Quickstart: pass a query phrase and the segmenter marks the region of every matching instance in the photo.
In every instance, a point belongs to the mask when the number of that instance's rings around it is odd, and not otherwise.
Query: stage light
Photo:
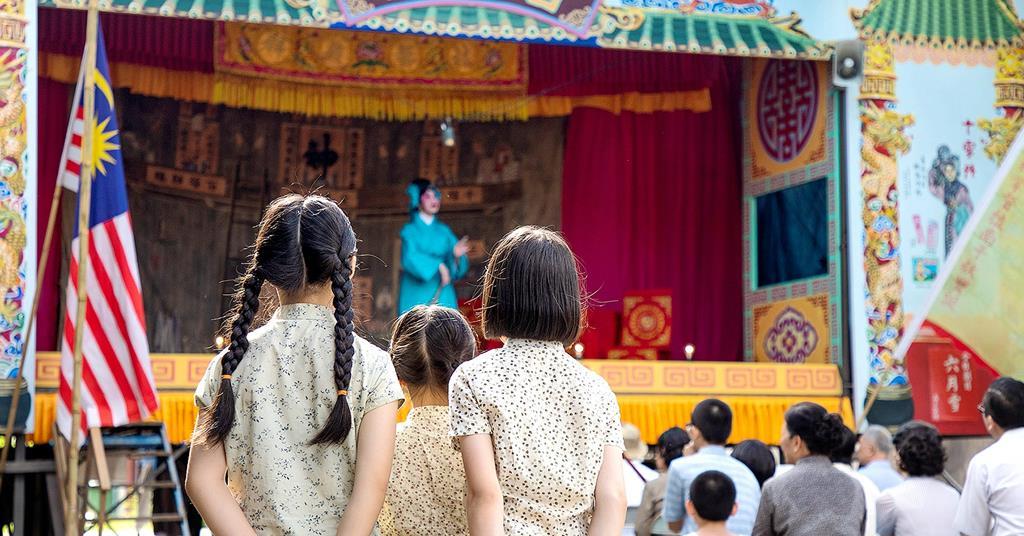
[[[576,343],[573,347],[575,359],[583,359],[584,346],[582,343]]]
[[[217,336],[215,339],[215,347],[219,350],[224,348],[225,344],[225,338],[222,336]]]
[[[691,344],[687,344],[684,348],[685,356],[687,360],[692,360],[693,356],[695,352],[695,347]]]
[[[440,125],[441,136],[443,145],[447,147],[451,147],[455,146],[455,132],[451,117],[446,117],[444,121]]]

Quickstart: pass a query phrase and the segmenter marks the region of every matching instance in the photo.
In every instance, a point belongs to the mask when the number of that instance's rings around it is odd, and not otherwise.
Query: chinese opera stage
[[[811,400],[842,413],[852,427],[842,297],[841,188],[834,95],[823,48],[793,29],[747,18],[728,19],[730,24],[754,24],[780,48],[765,45],[743,58],[716,55],[711,44],[690,43],[693,55],[512,43],[108,14],[101,16],[112,72],[154,371],[160,396],[159,414],[175,443],[188,440],[196,415],[191,392],[211,358],[218,321],[228,310],[226,281],[235,278],[263,207],[282,190],[321,187],[349,213],[360,240],[361,268],[355,279],[357,326],[371,340],[384,347],[397,300],[399,229],[407,220],[404,186],[414,176],[435,180],[444,197],[440,219],[471,240],[471,271],[456,291],[470,318],[487,250],[509,229],[527,223],[562,230],[580,259],[592,301],[578,357],[607,380],[618,396],[623,420],[636,424],[649,444],[666,428],[684,425],[694,404],[711,395],[728,401],[737,417],[731,442],[754,438],[777,444],[784,409],[798,401]],[[40,9],[40,200],[52,195],[82,43],[84,15],[76,11]],[[35,442],[45,442],[51,434],[59,360],[57,347],[63,280],[60,244],[55,244],[39,314]],[[792,108],[783,107],[780,87],[794,88]],[[74,203],[64,203],[64,225],[72,219]],[[795,132],[765,128],[766,124],[794,125]]]
[[[747,439],[758,439],[770,444],[777,444],[782,424],[782,415],[789,406],[800,401],[813,401],[832,411],[840,412],[850,427],[854,424],[851,405],[844,391],[838,368],[833,365],[788,365],[753,363],[612,360],[586,359],[582,363],[605,378],[617,396],[623,421],[637,425],[646,443],[655,444],[659,435],[668,428],[688,424],[693,406],[709,396],[719,397],[730,405],[734,414],[733,432],[729,440],[732,444]],[[213,354],[153,354],[153,370],[158,389],[160,408],[154,418],[165,423],[170,441],[180,443],[190,439],[197,414],[193,396],[195,386],[207,368]],[[38,353],[36,415],[34,442],[43,443],[51,440],[59,369],[59,353]],[[407,412],[406,406],[399,414],[402,420]]]

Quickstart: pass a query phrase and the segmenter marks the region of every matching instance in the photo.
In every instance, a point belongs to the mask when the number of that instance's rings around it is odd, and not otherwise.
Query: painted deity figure
[[[945,255],[948,256],[953,245],[968,221],[974,209],[967,186],[960,179],[960,160],[958,156],[952,153],[946,144],[938,148],[937,155],[928,174],[929,191],[943,202],[947,210],[945,221]]]
[[[458,239],[447,225],[438,220],[437,215],[441,205],[441,192],[428,180],[416,179],[409,186],[406,193],[409,197],[410,220],[401,231],[401,276],[399,294],[399,315],[417,305],[436,304],[457,309],[457,300],[453,283],[465,276],[468,270],[468,241],[466,237]]]

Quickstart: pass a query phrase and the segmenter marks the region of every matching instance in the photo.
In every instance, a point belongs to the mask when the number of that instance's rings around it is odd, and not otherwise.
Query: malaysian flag
[[[84,327],[81,395],[82,429],[104,426],[117,426],[146,419],[158,406],[151,369],[134,241],[128,209],[126,188],[112,88],[102,35],[99,30],[96,57],[94,115],[91,127],[93,148],[91,157],[94,169],[91,198],[88,276],[86,283],[87,305]],[[74,342],[76,330],[82,325],[77,318],[79,235],[76,219],[66,295],[57,423],[62,435],[70,438]],[[84,70],[79,78],[61,165],[60,183],[71,190],[78,190],[82,160],[82,138],[85,131],[83,100]]]

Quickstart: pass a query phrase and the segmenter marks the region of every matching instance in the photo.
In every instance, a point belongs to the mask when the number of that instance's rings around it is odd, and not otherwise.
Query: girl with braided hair
[[[230,345],[211,362],[195,393],[200,412],[192,443],[185,489],[214,534],[377,535],[375,523],[382,505],[394,450],[396,413],[404,397],[388,355],[353,333],[352,276],[355,267],[356,239],[348,218],[334,202],[321,196],[291,194],[272,201],[260,223],[251,259],[236,297],[237,309],[230,323]],[[251,331],[264,282],[274,287],[281,305],[266,325]]]

